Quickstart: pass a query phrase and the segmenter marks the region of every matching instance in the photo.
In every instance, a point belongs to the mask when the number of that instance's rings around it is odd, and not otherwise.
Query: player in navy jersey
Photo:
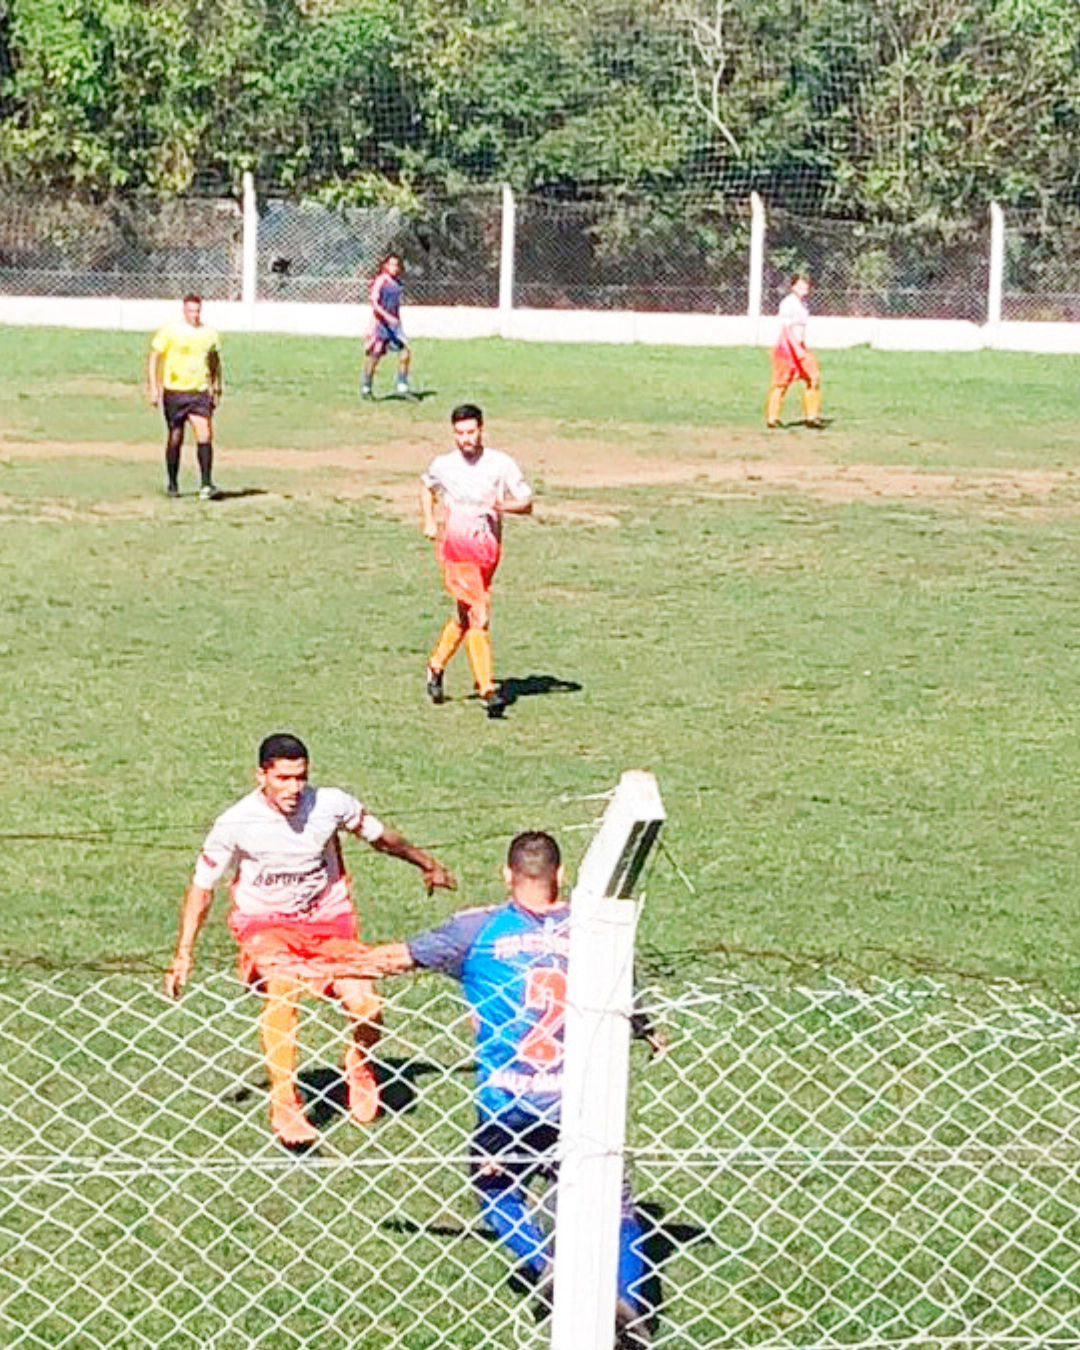
[[[403,285],[401,281],[402,261],[398,255],[391,254],[384,259],[370,288],[371,322],[366,341],[361,383],[361,398],[372,399],[374,374],[381,359],[387,351],[399,353],[399,360],[394,389],[398,395],[409,396],[411,392],[408,380],[410,361],[410,350],[402,327],[401,308]]]
[[[547,833],[527,832],[512,840],[504,873],[510,897],[498,906],[462,910],[438,927],[401,942],[373,948],[361,958],[357,973],[369,978],[421,969],[439,971],[459,981],[474,1014],[477,1126],[472,1143],[472,1179],[485,1220],[532,1275],[542,1299],[550,1299],[552,1246],[536,1217],[526,1184],[535,1176],[553,1186],[560,1119],[570,910],[561,893],[563,873],[557,842]],[[647,1310],[642,1292],[648,1273],[643,1253],[644,1233],[627,1188],[624,1184],[618,1278],[618,1344],[628,1347],[645,1344]]]

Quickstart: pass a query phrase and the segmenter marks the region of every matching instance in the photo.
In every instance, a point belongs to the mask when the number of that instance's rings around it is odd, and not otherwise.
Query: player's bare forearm
[[[178,998],[189,980],[193,962],[196,942],[210,909],[213,896],[212,890],[200,887],[193,883],[187,888],[182,905],[176,948],[172,962],[165,976],[164,987],[168,998]]]
[[[147,367],[147,396],[150,403],[155,406],[160,402],[162,391],[160,375],[161,369],[161,355],[152,351],[148,356]]]
[[[374,947],[350,963],[349,972],[351,978],[376,979],[382,977],[407,973],[416,967],[408,946],[404,943],[391,943]]]
[[[371,845],[376,851],[386,853],[409,863],[419,869],[423,875],[424,883],[429,894],[435,889],[445,889],[454,890],[457,886],[455,877],[429,854],[424,850],[412,844],[394,829],[387,827],[382,836]]]
[[[210,378],[211,393],[215,404],[220,402],[224,392],[223,369],[220,354],[216,351],[210,351],[208,358],[208,371]]]
[[[533,503],[532,499],[525,501],[518,501],[514,499],[505,499],[496,503],[496,511],[502,515],[531,515],[533,511]]]
[[[422,522],[422,532],[426,538],[434,540],[437,536],[437,524],[435,512],[435,493],[423,482],[420,486],[420,502]]]

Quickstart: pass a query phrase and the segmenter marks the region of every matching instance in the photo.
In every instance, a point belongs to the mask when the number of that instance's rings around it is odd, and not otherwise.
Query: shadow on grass
[[[445,1066],[421,1060],[405,1060],[397,1058],[373,1059],[372,1064],[379,1082],[381,1115],[403,1115],[415,1110],[418,1093],[417,1082],[427,1075],[447,1073]],[[348,1088],[340,1067],[318,1066],[301,1072],[298,1076],[298,1085],[307,1117],[316,1128],[322,1129],[338,1117],[348,1112]],[[451,1071],[473,1074],[471,1064]]]
[[[786,429],[799,428],[818,431],[825,430],[835,422],[835,417],[821,417],[811,421],[801,418],[789,420],[781,420],[776,423],[774,429],[782,430]]]
[[[211,500],[220,501],[240,499],[262,495],[267,495],[268,489],[257,487],[245,487],[234,489],[218,489]]]
[[[429,399],[437,397],[439,391],[432,389],[412,390],[408,393],[399,393],[395,391],[380,395],[376,395],[365,401],[381,403],[391,402],[402,403],[421,403]]]
[[[499,681],[499,687],[506,701],[507,706],[511,706],[521,698],[546,695],[575,693],[581,691],[583,687],[580,682],[546,674],[532,674],[525,677],[508,677]],[[478,699],[479,695],[475,693],[468,697]]]

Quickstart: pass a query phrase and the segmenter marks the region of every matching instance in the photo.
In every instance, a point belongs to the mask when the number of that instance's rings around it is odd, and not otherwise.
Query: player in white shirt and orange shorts
[[[374,849],[405,860],[421,870],[426,888],[455,888],[454,879],[437,861],[367,811],[361,802],[342,790],[309,786],[307,748],[294,736],[282,733],[266,737],[259,749],[258,787],[217,818],[202,848],[183,903],[175,955],[164,982],[167,995],[177,999],[190,979],[196,940],[209,913],[214,887],[232,871],[230,927],[239,945],[241,978],[264,997],[260,1030],[270,1082],[271,1125],[278,1141],[291,1148],[309,1147],[319,1135],[304,1113],[295,1085],[298,1007],[302,995],[339,999],[349,1017],[352,1036],[344,1064],[351,1116],[361,1124],[373,1121],[379,1110],[378,1084],[367,1054],[380,1035],[381,1002],[372,982],[349,976],[348,968],[367,948],[359,939],[357,919],[339,842],[340,831],[358,835]]]
[[[816,358],[806,345],[806,334],[809,312],[806,302],[811,288],[809,279],[801,274],[792,280],[790,291],[779,306],[778,315],[781,321],[781,333],[772,353],[772,378],[767,400],[766,423],[769,428],[778,427],[784,395],[791,384],[800,380],[804,385],[802,399],[804,425],[817,428],[822,427],[821,414],[820,369]]]
[[[485,447],[482,409],[473,404],[462,404],[450,414],[456,449],[435,459],[421,477],[420,498],[423,534],[435,542],[445,585],[456,605],[455,614],[447,621],[427,664],[426,681],[428,695],[435,704],[445,702],[443,675],[449,661],[464,640],[475,683],[490,718],[502,717],[508,699],[496,683],[489,630],[492,581],[501,556],[502,516],[532,513],[532,492],[515,460],[504,452]],[[441,505],[441,524],[436,507]]]

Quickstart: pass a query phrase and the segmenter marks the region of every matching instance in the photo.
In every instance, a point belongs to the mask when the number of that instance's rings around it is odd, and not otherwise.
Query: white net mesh
[[[1012,988],[955,996],[939,985],[768,989],[732,978],[667,996],[655,990],[653,1005],[672,1030],[671,1054],[639,1079],[633,1154],[641,1198],[655,1197],[672,1258],[663,1268],[663,1345],[678,1346],[749,1345],[842,1346],[1075,1342],[1080,1320],[1080,1146],[1080,1088],[1076,1079],[1077,1029],[1073,1018]]]
[[[211,977],[171,1006],[145,978],[8,973],[0,985],[0,1327],[5,1346],[96,1347],[481,1347],[547,1343],[504,1253],[480,1228],[466,1170],[472,1117],[471,1033],[464,1006],[449,985],[427,979],[392,989],[380,1052],[384,1116],[365,1130],[347,1118],[338,1067],[344,1026],[337,1008],[306,1004],[300,1079],[323,1138],[317,1153],[301,1160],[284,1155],[270,1139],[253,998],[228,976]],[[1049,1002],[1008,986],[955,993],[942,986],[766,985],[735,977],[649,988],[644,998],[671,1045],[656,1062],[634,1048],[629,1159],[653,1263],[654,1345],[666,1347],[1074,1344],[1080,1331],[1080,1096],[1075,1019]]]

